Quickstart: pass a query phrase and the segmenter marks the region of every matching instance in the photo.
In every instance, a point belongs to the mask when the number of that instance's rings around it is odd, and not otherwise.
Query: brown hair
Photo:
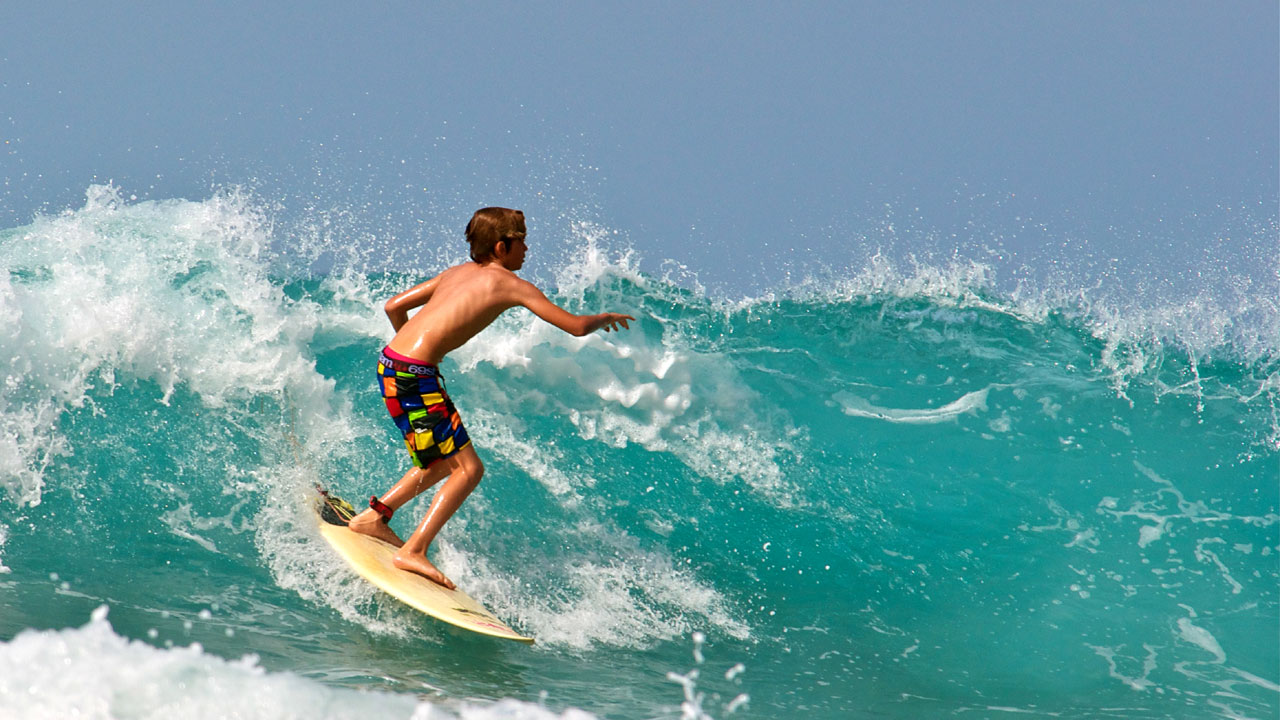
[[[482,262],[491,257],[498,242],[524,238],[527,233],[523,211],[497,207],[487,207],[476,211],[467,226],[465,234],[470,247],[470,256],[473,261]]]

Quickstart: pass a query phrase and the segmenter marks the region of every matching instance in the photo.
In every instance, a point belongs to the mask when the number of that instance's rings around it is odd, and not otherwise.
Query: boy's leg
[[[452,470],[449,460],[443,460],[435,463],[426,469],[412,467],[393,487],[380,497],[380,501],[394,511],[405,505],[420,493],[436,484]],[[381,539],[397,547],[404,546],[403,542],[375,510],[368,508],[354,516],[347,525],[351,530]]]
[[[422,575],[450,589],[456,586],[427,559],[426,552],[440,530],[479,483],[485,469],[473,447],[469,444],[446,462],[451,466],[448,479],[436,493],[425,516],[417,528],[393,558],[397,568]]]

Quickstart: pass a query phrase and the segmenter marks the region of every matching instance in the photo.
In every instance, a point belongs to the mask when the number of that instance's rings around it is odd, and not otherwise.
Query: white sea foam
[[[3,558],[3,550],[8,538],[9,528],[7,525],[0,524],[0,574],[4,574],[12,572],[11,568],[4,565]]]
[[[987,397],[992,385],[978,390],[969,392],[957,399],[938,408],[908,409],[879,407],[847,391],[839,391],[832,396],[846,415],[882,420],[893,423],[918,424],[931,424],[951,420],[965,413],[971,413],[986,409]]]
[[[333,608],[344,618],[374,632],[404,637],[414,633],[419,616],[390,602],[383,613],[375,602],[380,596],[378,590],[351,571],[319,534],[310,505],[315,497],[310,485],[316,475],[308,468],[300,465],[261,469],[257,471],[268,498],[259,515],[255,541],[277,584],[307,600]]]
[[[0,250],[0,263],[9,271],[0,281],[0,310],[18,322],[6,325],[0,357],[9,380],[0,391],[0,479],[10,500],[34,505],[40,501],[46,470],[57,451],[56,427],[63,414],[84,406],[93,392],[111,393],[121,383],[149,382],[158,387],[157,403],[168,404],[180,382],[196,394],[204,405],[215,408],[256,396],[286,393],[302,407],[300,432],[327,434],[333,425],[315,420],[332,416],[332,383],[315,372],[307,347],[317,327],[315,306],[305,301],[293,302],[267,277],[270,224],[245,198],[234,193],[219,194],[203,202],[171,201],[128,204],[113,186],[92,186],[82,209],[45,217],[9,234]]]
[[[1177,623],[1180,638],[1186,642],[1196,645],[1214,656],[1214,662],[1220,663],[1225,662],[1226,657],[1225,653],[1215,637],[1206,629],[1196,625],[1188,618],[1180,618]]]
[[[1117,648],[1088,645],[1096,654],[1107,662],[1110,676],[1123,682],[1135,691],[1144,691],[1156,685],[1150,678],[1151,674],[1157,667],[1157,649],[1149,645],[1142,646],[1145,653],[1141,664],[1141,675],[1126,675],[1121,670],[1121,663],[1131,666],[1137,664],[1136,658],[1128,658],[1121,655]]]
[[[1189,523],[1221,523],[1225,526],[1236,524],[1264,527],[1280,523],[1280,515],[1269,513],[1262,515],[1238,515],[1213,509],[1202,500],[1192,501],[1170,480],[1160,475],[1150,468],[1135,460],[1133,464],[1136,470],[1158,486],[1154,497],[1146,500],[1135,500],[1127,510],[1119,510],[1117,499],[1106,497],[1098,505],[1100,511],[1118,518],[1133,517],[1149,523],[1139,527],[1138,547],[1145,547],[1162,538],[1174,521],[1185,521]],[[1233,586],[1238,585],[1225,570],[1213,553],[1206,553],[1202,545],[1197,548],[1197,559],[1203,562],[1213,561],[1218,564],[1228,582]],[[1178,512],[1173,512],[1161,498],[1166,495],[1172,497]]]
[[[611,252],[612,233],[606,228],[597,223],[586,221],[572,222],[570,227],[575,246],[567,261],[558,267],[555,274],[555,286],[558,292],[571,301],[580,301],[586,292],[597,287],[603,278],[623,278],[642,287],[646,286],[646,280],[637,267],[637,259],[634,253],[627,248],[618,252]]]
[[[691,350],[677,333],[664,333],[656,337],[641,323],[617,336],[598,333],[582,338],[571,337],[524,311],[514,311],[451,355],[468,375],[469,388],[481,393],[483,405],[515,414],[520,407],[569,418],[582,438],[621,447],[634,442],[653,452],[671,453],[697,474],[723,483],[741,481],[769,496],[784,501],[790,493],[780,466],[779,451],[791,445],[790,428],[762,422],[753,409],[764,404],[723,355]],[[488,382],[474,372],[483,363],[502,371],[501,381]]]
[[[115,718],[235,718],[273,720],[296,718],[300,720],[382,717],[418,720],[589,720],[594,715],[574,708],[558,714],[542,707],[509,698],[493,703],[457,702],[442,706],[401,694],[333,688],[295,674],[266,672],[252,655],[229,661],[206,653],[200,645],[162,649],[115,634],[107,618],[107,609],[103,605],[83,627],[52,631],[24,631],[7,643],[0,643],[0,716],[36,720],[61,720],[72,717],[100,720]]]
[[[1065,320],[1100,340],[1098,367],[1122,396],[1134,378],[1151,378],[1158,393],[1177,392],[1205,395],[1198,373],[1199,364],[1224,357],[1250,364],[1272,365],[1255,379],[1258,389],[1235,388],[1228,393],[1244,401],[1260,393],[1274,397],[1277,374],[1272,363],[1280,349],[1280,245],[1276,245],[1274,227],[1254,228],[1256,243],[1246,254],[1256,256],[1255,262],[1222,263],[1222,268],[1212,266],[1175,289],[1162,277],[1144,278],[1138,270],[1123,279],[1108,272],[1102,276],[1072,272],[1070,263],[1055,263],[1059,274],[1046,273],[1038,282],[1031,282],[1015,269],[962,255],[932,256],[873,254],[861,267],[820,272],[761,295],[730,304],[731,309],[742,309],[784,298],[821,304],[922,299],[939,308],[979,309],[1036,325]],[[1158,376],[1170,372],[1167,364],[1178,368],[1173,386]],[[1272,428],[1270,442],[1280,448],[1280,428]]]
[[[726,612],[723,599],[714,589],[706,587],[659,552],[646,553],[633,548],[617,559],[575,556],[564,559],[564,563],[539,569],[556,580],[552,589],[545,581],[533,583],[504,575],[482,557],[462,558],[456,546],[441,547],[440,556],[448,568],[455,568],[455,580],[483,596],[494,611],[528,629],[540,643],[584,649],[598,645],[641,647],[687,634],[696,622],[709,624],[724,634],[741,639],[749,637],[749,629]],[[577,547],[589,547],[591,540],[610,542],[602,530],[588,525],[567,530],[565,540]],[[530,592],[536,584],[542,592]]]
[[[92,403],[93,393],[113,393],[120,385],[154,384],[156,409],[163,411],[180,387],[239,429],[250,433],[257,456],[244,448],[240,466],[200,477],[232,495],[227,514],[206,517],[193,506],[184,487],[165,487],[178,504],[160,517],[168,531],[213,553],[220,550],[207,531],[224,528],[237,533],[231,518],[248,497],[267,499],[256,521],[255,540],[278,582],[366,623],[358,610],[373,594],[316,552],[324,546],[311,526],[301,490],[325,475],[325,466],[349,453],[353,440],[372,431],[315,368],[311,343],[341,336],[358,338],[380,332],[368,282],[337,272],[327,288],[336,299],[323,308],[307,299],[290,299],[270,274],[271,223],[248,198],[230,190],[203,201],[126,202],[114,186],[93,186],[82,209],[42,218],[6,237],[0,256],[8,272],[0,275],[0,310],[18,321],[2,325],[0,355],[9,381],[0,390],[0,481],[11,501],[38,504],[58,449],[70,445],[56,437],[61,418]]]
[[[644,548],[636,539],[615,524],[598,503],[583,502],[584,495],[593,491],[596,478],[564,467],[563,455],[554,447],[528,442],[509,430],[520,421],[486,409],[467,412],[474,435],[486,438],[486,451],[522,470],[541,484],[558,511],[557,552],[542,551],[528,562],[540,565],[537,578],[524,578],[501,571],[482,555],[464,551],[460,545],[486,533],[472,530],[469,516],[485,517],[491,509],[477,505],[451,522],[447,532],[461,543],[443,542],[438,554],[444,571],[504,617],[511,618],[537,637],[540,644],[586,648],[596,644],[642,646],[686,633],[695,618],[733,637],[748,637],[748,627],[735,620],[723,595],[682,568],[661,548]]]

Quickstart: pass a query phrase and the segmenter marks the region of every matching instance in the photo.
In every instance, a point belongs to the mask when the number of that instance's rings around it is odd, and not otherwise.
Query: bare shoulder
[[[502,293],[516,304],[526,304],[529,300],[545,299],[545,295],[536,285],[529,281],[519,277],[512,272],[505,271],[506,275],[498,279]]]
[[[474,263],[463,263],[449,267],[440,273],[439,278],[443,280],[447,279],[463,277],[478,268]]]
[[[477,279],[491,285],[494,291],[506,294],[517,293],[525,288],[533,287],[531,283],[519,277],[511,270],[492,264],[477,269]]]
[[[438,278],[441,288],[452,288],[459,289],[475,285],[491,282],[484,268],[474,263],[469,262],[453,266],[441,272]]]

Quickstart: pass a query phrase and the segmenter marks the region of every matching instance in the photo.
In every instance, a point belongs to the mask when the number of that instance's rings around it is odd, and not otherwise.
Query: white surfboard
[[[479,634],[526,643],[534,643],[533,638],[520,635],[460,589],[450,590],[424,577],[396,568],[392,562],[396,548],[385,541],[354,532],[347,528],[342,518],[323,512],[324,504],[323,499],[318,508],[317,517],[320,533],[356,573],[387,593],[414,609],[442,621]]]

